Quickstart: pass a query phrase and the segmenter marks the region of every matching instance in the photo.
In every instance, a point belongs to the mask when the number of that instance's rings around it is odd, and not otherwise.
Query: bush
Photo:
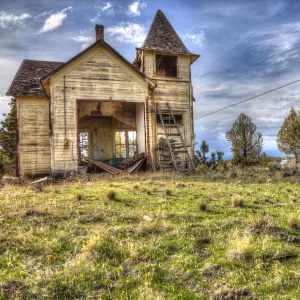
[[[199,205],[199,210],[205,212],[207,211],[207,203],[205,202],[201,202]]]
[[[236,195],[232,196],[232,203],[233,207],[243,207],[244,205],[244,201],[243,201],[241,196],[239,195]]]
[[[268,170],[273,173],[274,172],[282,170],[282,165],[278,163],[269,163],[268,166]]]
[[[108,191],[106,196],[108,200],[116,200],[117,196],[116,197],[116,192],[112,190],[111,190],[109,191]]]

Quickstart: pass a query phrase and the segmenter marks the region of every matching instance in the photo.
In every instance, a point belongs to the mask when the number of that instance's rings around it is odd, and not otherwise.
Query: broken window
[[[90,156],[89,155],[89,132],[85,131],[79,133],[79,154],[81,158]]]
[[[157,76],[170,77],[177,77],[177,56],[165,55],[160,55],[156,54],[156,74]]]
[[[135,152],[136,152],[136,131],[115,131],[115,137],[114,141],[115,147],[115,156],[118,158],[131,158],[133,157]]]
[[[136,138],[136,131],[128,131],[128,154],[130,155],[127,155],[131,158],[133,157],[136,151],[136,143],[137,145]]]

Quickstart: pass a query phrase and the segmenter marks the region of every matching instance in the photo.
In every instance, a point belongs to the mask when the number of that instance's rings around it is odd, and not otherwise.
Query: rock
[[[5,184],[18,184],[20,183],[20,179],[19,177],[15,177],[10,175],[4,175],[2,179],[2,183]]]
[[[153,220],[152,218],[146,215],[142,217],[144,218],[143,219],[146,221],[150,221],[149,222]]]

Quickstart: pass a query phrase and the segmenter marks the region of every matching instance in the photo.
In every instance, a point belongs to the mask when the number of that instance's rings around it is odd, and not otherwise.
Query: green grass
[[[228,178],[208,181],[198,176],[139,175],[120,178],[101,178],[88,183],[78,181],[46,186],[39,191],[29,186],[6,186],[0,190],[0,299],[291,299],[299,299],[300,289],[300,229],[298,225],[300,220],[300,184],[291,182],[263,183],[247,184]],[[243,199],[243,205],[235,205],[234,199]]]

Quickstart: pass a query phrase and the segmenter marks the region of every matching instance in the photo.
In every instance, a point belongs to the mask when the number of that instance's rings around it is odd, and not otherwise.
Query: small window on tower
[[[177,56],[165,55],[158,55],[157,53],[156,58],[156,74],[157,76],[170,77],[177,77]]]

